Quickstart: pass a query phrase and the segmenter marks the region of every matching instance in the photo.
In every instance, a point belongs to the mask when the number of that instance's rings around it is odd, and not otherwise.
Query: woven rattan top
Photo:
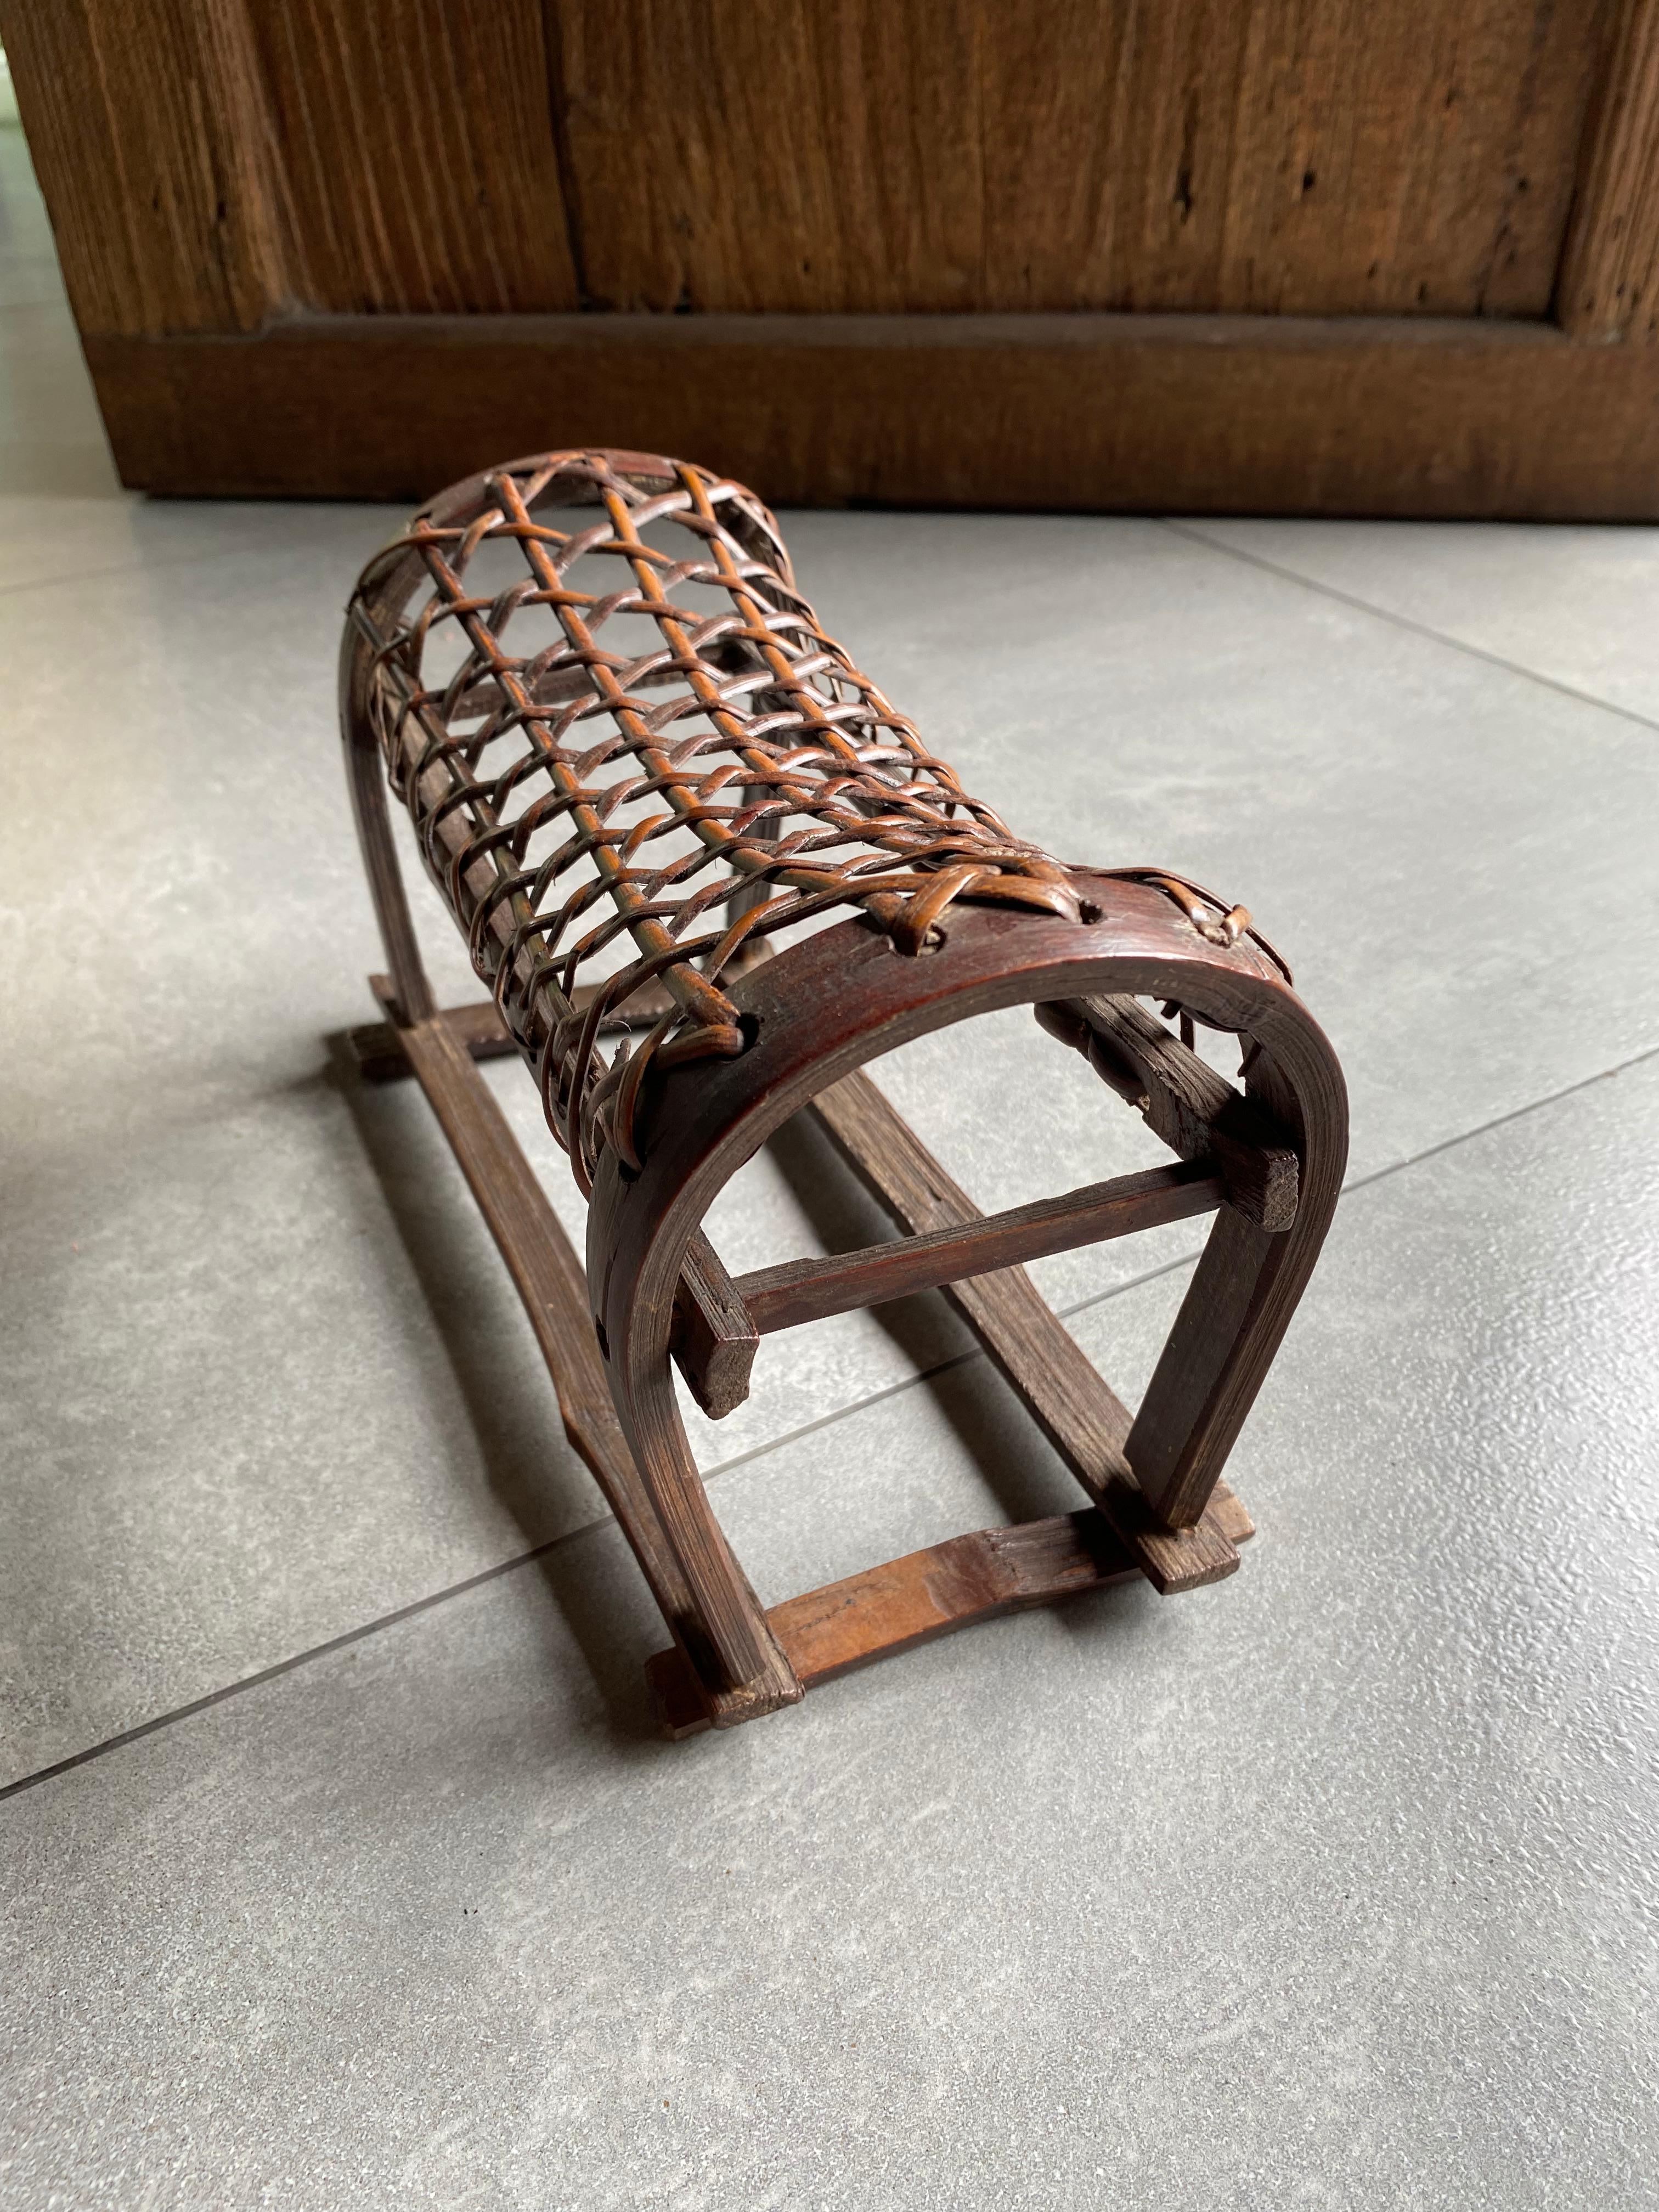
[[[586,1192],[605,1143],[636,1166],[633,1117],[647,1069],[744,1049],[745,1030],[725,985],[768,939],[836,909],[862,909],[907,953],[920,952],[953,901],[998,902],[1087,919],[1066,867],[1007,830],[823,631],[798,588],[774,519],[750,491],[690,465],[641,455],[570,451],[513,463],[442,495],[366,568],[352,605],[353,624],[374,651],[366,708],[428,867],[459,921],[507,1027],[538,1070],[548,1116]],[[1231,941],[1249,920],[1175,880],[1156,877],[1207,936]],[[665,1009],[643,1038],[605,1054],[599,1038],[628,1003]]]

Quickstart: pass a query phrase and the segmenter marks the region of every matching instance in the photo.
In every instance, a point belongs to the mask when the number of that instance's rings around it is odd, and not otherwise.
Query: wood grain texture
[[[814,1686],[878,1656],[914,1645],[993,1614],[1052,1602],[1135,1576],[1137,1566],[1097,1510],[1087,1509],[1070,1515],[963,1535],[773,1607],[769,1618],[805,1687]]]
[[[1507,324],[1137,316],[805,318],[574,316],[546,319],[347,318],[281,325],[256,338],[89,339],[86,349],[125,482],[170,495],[425,498],[435,485],[550,440],[685,453],[757,486],[774,504],[884,504],[1005,508],[1641,520],[1659,518],[1659,362],[1649,349],[1577,345],[1549,327]]]
[[[762,1335],[851,1310],[894,1301],[925,1290],[992,1273],[1040,1258],[1212,1212],[1223,1201],[1225,1185],[1206,1161],[1131,1174],[967,1223],[826,1257],[795,1261],[746,1274],[734,1285],[740,1308]]]
[[[1277,1240],[1230,1207],[1218,1214],[1123,1448],[1139,1483],[1163,1517],[1178,1524],[1195,1516],[1208,1492],[1212,1463],[1194,1448],[1207,1407],[1216,1397],[1257,1302],[1263,1280],[1277,1248]]]
[[[1619,0],[1589,126],[1585,134],[1576,196],[1560,270],[1555,313],[1562,326],[1575,337],[1592,340],[1629,338],[1650,343],[1659,338],[1659,0]]]
[[[541,11],[534,0],[503,0],[486,11],[453,8],[442,0],[52,0],[0,12],[33,157],[49,204],[72,306],[83,334],[246,330],[293,310],[452,312],[568,309],[580,305],[567,233]]]
[[[738,1290],[702,1231],[693,1237],[683,1262],[669,1350],[701,1410],[711,1419],[723,1419],[746,1401],[760,1334]]]
[[[82,334],[250,331],[292,299],[292,234],[244,0],[4,0],[0,27],[33,162],[47,204],[70,303]]]
[[[567,231],[542,15],[537,0],[496,0],[477,9],[427,0],[261,0],[247,8],[273,138],[292,210],[295,288],[310,307],[331,311],[499,312],[573,308],[580,304]]]
[[[1034,1010],[1040,1026],[1085,1055],[1103,1079],[1139,1111],[1154,1133],[1187,1161],[1212,1160],[1224,1179],[1228,1202],[1258,1224],[1275,1231],[1288,1229],[1295,1216],[1299,1174],[1296,1153],[1281,1133],[1212,1067],[1169,1032],[1161,1021],[1132,998],[1097,997]]]
[[[805,1689],[810,1689],[865,1664],[902,1652],[995,1615],[1047,1604],[1136,1577],[1139,1569],[1102,1515],[1092,1509],[1066,1516],[961,1536],[872,1568],[773,1607],[767,1617]],[[701,1686],[678,1648],[655,1655],[646,1666],[663,1732],[678,1741],[712,1725]]]
[[[1659,337],[1659,0],[1032,0],[742,8],[736,0],[506,0],[485,11],[421,0],[0,0],[0,27],[112,444],[130,485],[178,494],[422,497],[434,483],[552,441],[696,453],[788,500],[1241,513],[1649,520],[1659,514],[1659,415],[1651,372],[1608,373],[1549,344],[1548,312],[1586,341]],[[1482,323],[1537,342],[1516,354],[1482,343]],[[1432,343],[1412,352],[1395,318],[1417,323]]]
[[[1304,1168],[1298,1213],[1288,1231],[1271,1235],[1230,1206],[1218,1213],[1124,1447],[1142,1491],[1161,1521],[1181,1527],[1197,1522],[1274,1357],[1316,1259],[1336,1204],[1347,1157],[1346,1091],[1340,1066],[1322,1036],[1316,1050],[1304,1054],[1294,1079],[1270,1049],[1254,1054],[1246,1088],[1249,1100],[1293,1134]]]
[[[903,1652],[990,1617],[1049,1603],[1137,1579],[1142,1569],[1097,1508],[1070,1515],[958,1537],[849,1577],[770,1608],[768,1618],[805,1688],[808,1690],[867,1663]],[[659,1723],[671,1741],[701,1733],[713,1723],[702,1686],[680,1650],[676,1648],[653,1655],[646,1669]],[[1224,1481],[1217,1485],[1216,1509],[1235,1543],[1255,1534],[1249,1515]]]
[[[566,0],[551,9],[586,295],[607,309],[805,312],[1103,310],[1541,315],[1551,292],[1599,43],[1597,0],[1394,0],[1393,5],[1308,0],[936,0],[898,9],[872,0],[779,0],[763,10],[725,0],[645,0],[622,10],[594,0]]]

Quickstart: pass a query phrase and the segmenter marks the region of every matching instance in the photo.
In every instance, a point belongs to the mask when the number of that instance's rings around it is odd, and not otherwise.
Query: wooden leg
[[[613,1401],[642,1482],[696,1600],[695,1626],[675,1623],[678,1644],[699,1681],[713,1726],[729,1726],[799,1701],[803,1687],[714,1515],[690,1448],[675,1395],[666,1346],[667,1317],[642,1314],[614,1331],[623,1340],[604,1345]]]
[[[1310,1273],[1334,1207],[1346,1152],[1346,1108],[1334,1073],[1301,1095],[1257,1042],[1251,1054],[1249,1096],[1240,1096],[1130,997],[1101,996],[1037,1007],[1041,1025],[1084,1053],[1106,1081],[1137,1104],[1155,1132],[1186,1158],[1212,1158],[1227,1172],[1229,1202],[1218,1214],[1176,1320],[1122,1449],[1147,1505],[1164,1525],[1180,1529],[1197,1525]],[[1313,1172],[1305,1181],[1298,1150]]]
[[[584,1271],[495,1098],[450,1025],[435,1018],[400,1030],[401,1047],[430,1103],[518,1288],[554,1383],[566,1432],[599,1485],[681,1646],[709,1687],[708,1717],[720,1726],[766,1709],[750,1686],[730,1691],[717,1677],[722,1644],[663,1524],[652,1485],[642,1477],[619,1421],[594,1338]],[[742,1580],[703,1502],[704,1542],[728,1561],[732,1576]],[[800,1694],[785,1664],[772,1705]],[[773,1643],[757,1599],[743,1583],[765,1645]]]
[[[1274,1234],[1230,1206],[1219,1211],[1125,1447],[1143,1492],[1163,1522],[1174,1527],[1188,1526],[1200,1516],[1263,1382],[1315,1266],[1337,1202],[1346,1153],[1346,1098],[1333,1060],[1328,1082],[1293,1090],[1273,1055],[1255,1047],[1249,1090],[1296,1139],[1303,1160],[1301,1197],[1291,1227]]]
[[[1301,1287],[1299,1282],[1287,1297],[1273,1296],[1280,1277],[1297,1262],[1291,1235],[1270,1235],[1225,1207],[1215,1217],[1206,1246],[1124,1447],[1142,1491],[1159,1518],[1172,1527],[1186,1527],[1199,1518],[1273,1356]]]
[[[1049,1308],[1023,1267],[950,1285],[945,1291],[1054,1447],[1133,1551],[1138,1564],[1161,1594],[1172,1595],[1218,1580],[1237,1570],[1238,1554],[1218,1512],[1202,1513],[1193,1528],[1173,1531],[1161,1526],[1138,1489],[1126,1448],[1132,1417]],[[812,1108],[878,1200],[904,1228],[920,1232],[975,1220],[979,1212],[869,1078],[861,1070],[818,1095]]]

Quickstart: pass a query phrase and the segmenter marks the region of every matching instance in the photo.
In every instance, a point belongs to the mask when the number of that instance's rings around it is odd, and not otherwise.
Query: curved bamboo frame
[[[411,1064],[431,1096],[538,1325],[570,1432],[607,1489],[675,1638],[678,1655],[653,1663],[670,1732],[731,1724],[796,1700],[813,1681],[981,1615],[1145,1571],[1163,1588],[1182,1589],[1228,1571],[1247,1522],[1214,1510],[1223,1467],[1310,1273],[1336,1204],[1346,1154],[1346,1096],[1336,1057],[1273,956],[1247,931],[1226,934],[1161,878],[1068,868],[1066,911],[958,900],[907,938],[868,914],[842,921],[722,981],[746,1043],[737,1054],[659,1064],[629,1103],[632,1144],[599,1152],[588,1216],[586,1297],[576,1267],[459,1038],[458,1017],[438,1011],[422,966],[391,833],[384,763],[368,691],[378,641],[349,629],[342,664],[342,722],[359,835],[391,972],[381,994],[394,1027],[381,1072]],[[1025,1004],[1081,1046],[1100,1007],[1139,998],[1170,1002],[1183,1017],[1238,1033],[1246,1049],[1248,1101],[1293,1162],[1294,1212],[1287,1227],[1272,1226],[1212,1177],[1220,1209],[1170,1340],[1133,1423],[1098,1379],[1093,1442],[1050,1429],[1095,1504],[1070,1521],[963,1539],[837,1587],[833,1609],[805,1598],[769,1613],[759,1604],[714,1516],[690,1449],[671,1374],[698,1268],[720,1270],[701,1231],[713,1200],[738,1169],[794,1113],[842,1095],[867,1060],[912,1038],[992,1009]],[[1036,1352],[1002,1340],[1006,1328],[964,1304],[988,1347],[1043,1419],[1031,1362],[1081,1360],[1022,1275],[1027,1312],[1039,1316]],[[473,1054],[506,1046],[484,1018],[465,1036]],[[744,1326],[743,1285],[724,1285],[728,1309]]]
[[[725,1693],[769,1705],[799,1694],[775,1639],[759,1635],[743,1583],[703,1498],[670,1376],[669,1340],[676,1285],[690,1243],[724,1184],[782,1122],[876,1054],[981,1012],[1116,993],[1172,1000],[1261,1047],[1251,1075],[1297,1138],[1302,1189],[1291,1230],[1269,1235],[1230,1212],[1219,1218],[1228,1287],[1240,1313],[1184,1433],[1166,1442],[1161,1432],[1178,1413],[1184,1362],[1160,1368],[1143,1410],[1142,1452],[1127,1455],[1144,1492],[1161,1476],[1163,1494],[1197,1521],[1310,1276],[1334,1208],[1346,1160],[1346,1112],[1341,1073],[1329,1044],[1293,992],[1249,945],[1209,946],[1159,895],[1139,885],[1094,878],[1087,885],[1103,920],[1091,925],[963,907],[953,917],[942,945],[923,962],[904,958],[873,932],[848,922],[791,949],[745,979],[734,995],[757,1024],[756,1042],[742,1059],[666,1077],[653,1107],[642,1173],[628,1177],[614,1162],[603,1168],[589,1211],[587,1266],[607,1352],[607,1375],[625,1432],[674,1549],[696,1561],[706,1633],[720,1657]],[[1212,1261],[1189,1308],[1208,1302],[1223,1268]]]

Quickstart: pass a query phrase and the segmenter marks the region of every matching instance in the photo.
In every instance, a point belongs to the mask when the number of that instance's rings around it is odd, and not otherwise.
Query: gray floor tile
[[[203,1322],[220,1509],[192,1519],[182,1485],[166,1575],[123,1514],[128,1463],[101,1441],[73,1462],[82,1510],[37,1517],[11,1571],[27,1601],[17,1638],[54,1661],[18,1692],[33,1744],[63,1753],[337,1633],[562,1526],[571,1501],[511,1296],[480,1259],[472,1313],[523,1385],[512,1418],[530,1422],[510,1468],[546,1464],[549,1498],[509,1530],[465,1428],[465,1377],[421,1395],[411,1380],[457,1357],[430,1335],[431,1288],[364,1286],[361,1340],[331,1351],[405,1442],[401,1461],[356,1455],[354,1544],[332,1569],[273,1577],[258,1607],[225,1603],[307,1490],[293,1462],[325,1467],[343,1385],[319,1389],[299,1424],[235,1418],[243,1339],[279,1343],[328,1238],[340,1279],[359,1281],[358,1217],[332,1214],[281,1246],[270,1176],[231,1176],[228,1135],[194,1152],[175,1133],[210,1124],[273,1131],[260,1160],[313,1159],[326,1132],[349,1153],[332,1171],[343,1188],[361,1170],[361,1139],[334,1093],[313,1103],[325,1036],[369,1012],[362,975],[379,960],[342,794],[331,696],[340,603],[356,565],[385,532],[380,512],[291,514],[261,547],[94,578],[65,603],[50,591],[0,596],[0,661],[13,712],[1,742],[16,795],[5,825],[9,981],[0,1036],[13,1077],[0,1107],[9,1177],[28,1193],[40,1250],[72,1246],[94,1199],[119,1229],[103,1247],[114,1275],[164,1284],[196,1267],[202,1237],[264,1255],[262,1314]],[[793,522],[805,576],[900,700],[1020,825],[1075,857],[1163,859],[1249,898],[1288,949],[1349,1066],[1359,1172],[1422,1151],[1659,1042],[1644,928],[1659,793],[1659,760],[1647,732],[1139,523],[819,515]],[[1011,1014],[906,1048],[878,1072],[951,1168],[991,1206],[1145,1163],[1148,1139],[1083,1067]],[[765,1348],[752,1403],[726,1425],[690,1424],[703,1465],[724,1464],[962,1350],[966,1340],[935,1300],[786,1336]],[[754,1170],[712,1225],[736,1268],[879,1233],[808,1136]],[[73,1407],[88,1389],[83,1337],[33,1328],[38,1286],[11,1273],[0,1293],[40,1401]],[[1044,1287],[1068,1308],[1194,1247],[1181,1230],[1042,1264]],[[480,1240],[452,1176],[414,1231],[395,1192],[373,1249],[425,1237],[425,1279],[444,1276],[440,1219],[469,1271]],[[95,1601],[124,1664],[77,1676],[47,1615]],[[579,1239],[582,1212],[519,1070],[495,1075]],[[159,1481],[171,1448],[171,1407],[139,1376],[126,1407],[132,1455]],[[975,588],[1000,559],[1012,577],[1018,650],[987,641],[971,618]],[[470,994],[453,931],[435,917],[447,991]],[[1596,896],[1549,906],[1539,886],[1595,879]],[[402,1328],[382,1370],[362,1362]],[[137,1330],[111,1322],[130,1362]]]
[[[60,299],[0,307],[0,490],[34,499],[108,500],[118,493],[117,477],[69,310]],[[21,574],[64,576],[71,572],[52,560],[52,509],[36,506],[28,516],[34,525],[31,540],[9,546],[2,574],[7,581]]]
[[[331,724],[338,611],[353,572],[397,520],[377,508],[143,501],[118,493],[18,137],[0,136],[0,667],[9,698],[1,1045],[9,1077],[0,1107],[10,1265],[0,1280],[0,1379],[15,1415],[0,1473],[18,1502],[0,1575],[9,1607],[5,1772],[26,1771],[464,1578],[581,1522],[597,1502],[556,1431],[521,1317],[416,1098],[341,1090],[321,1039],[368,1012],[361,976],[378,958],[349,836]],[[1651,748],[1642,733],[1135,521],[801,514],[787,520],[806,584],[896,697],[1017,824],[1079,858],[1164,860],[1248,896],[1291,951],[1350,1065],[1362,1172],[1443,1141],[1653,1042],[1643,902],[1656,813]],[[1012,1014],[907,1049],[879,1077],[983,1202],[1001,1205],[1162,1157],[1084,1070]],[[689,1416],[702,1464],[726,1466],[968,1348],[941,1302],[925,1298],[769,1343],[750,1406],[720,1427]],[[794,1132],[727,1194],[711,1228],[734,1268],[869,1239],[884,1228],[808,1132]],[[1192,1249],[1185,1229],[1042,1267],[1056,1302],[1072,1307]],[[579,1242],[583,1212],[519,1070],[491,1073]],[[1550,920],[1537,885],[1595,877],[1597,895]],[[429,936],[451,996],[472,989],[441,915]]]
[[[408,1091],[349,1100],[328,1081],[311,1079],[250,1099],[212,1089],[151,1100],[127,1125],[31,1147],[27,1176],[9,1178],[0,1378],[4,1540],[0,1543],[0,1784],[599,1516],[605,1502],[563,1438],[539,1360],[520,1326],[498,1260],[422,1101]]]
[[[226,550],[302,542],[340,546],[341,574],[401,524],[400,512],[290,502],[149,501],[121,489],[58,270],[50,229],[20,131],[0,125],[0,589],[46,582],[64,583],[111,569],[208,558]]]
[[[33,492],[0,489],[0,592],[37,586],[79,586],[82,580],[125,569],[173,570],[240,553],[264,554],[299,545],[332,568],[342,601],[354,566],[400,526],[404,514],[397,509],[301,503],[154,501],[120,490],[111,471],[108,487],[77,495],[56,487]],[[185,597],[196,588],[188,574],[168,574],[169,588]]]
[[[367,507],[147,502],[119,492],[19,134],[0,129],[0,673],[7,690],[0,1114],[0,1785],[481,1574],[489,1581],[0,1803],[0,2206],[820,2206],[1636,2204],[1653,2173],[1656,1393],[1649,1360],[1659,1202],[1659,1071],[1651,1061],[1357,1191],[1232,1471],[1264,1528],[1231,1583],[1166,1606],[1140,1589],[984,1630],[849,1681],[736,1737],[668,1748],[647,1736],[639,1664],[663,1632],[557,1424],[513,1295],[416,1095],[343,1084],[322,1040],[368,1012],[362,972],[376,963],[330,726],[338,614],[352,572],[398,518]],[[1018,826],[1076,859],[1162,860],[1245,897],[1291,955],[1350,1066],[1361,1174],[1424,1153],[1659,1042],[1646,953],[1656,802],[1651,733],[1235,559],[1224,544],[1638,714],[1659,712],[1652,532],[1279,525],[1158,526],[1073,519],[789,516],[805,585],[890,693]],[[935,1299],[769,1344],[751,1406],[693,1437],[738,1549],[768,1601],[959,1528],[1070,1504],[1069,1485]],[[1039,1048],[1013,1015],[896,1055],[879,1077],[987,1205],[1141,1164],[1145,1140],[1071,1056]],[[793,1132],[717,1209],[714,1238],[736,1268],[879,1233],[809,1133]],[[1079,1337],[1132,1396],[1182,1287],[1185,1231],[1045,1265],[1050,1295],[1075,1306],[1162,1262],[1170,1271],[1076,1314]],[[518,1069],[489,1075],[579,1238],[582,1210]],[[448,995],[472,988],[440,918],[431,938]]]
[[[1635,714],[1659,721],[1659,529],[1645,526],[1207,520],[1178,526],[1222,547],[1261,559]]]
[[[1171,1602],[1138,1589],[985,1628],[848,1680],[737,1735],[667,1747],[644,1736],[636,1668],[659,1636],[613,1529],[38,1787],[2,1806],[7,2103],[0,2118],[0,2203],[780,2207],[1319,2205],[1596,2208],[1645,2202],[1659,2145],[1649,2076],[1656,2021],[1654,1594],[1659,1586],[1659,1389],[1640,1346],[1659,1283],[1659,1066],[1650,1063],[1356,1193],[1249,1437],[1239,1474],[1263,1530],[1229,1584]],[[949,1395],[915,1389],[718,1481],[719,1504],[768,1590],[971,1520],[997,1500],[1040,1504],[1048,1473],[988,1413],[953,1421]],[[1147,1356],[1170,1285],[1127,1292],[1097,1311],[1124,1372]]]
[[[118,498],[118,482],[56,258],[51,230],[21,130],[0,123],[0,501],[22,495],[23,507],[0,505],[0,585],[21,574],[63,574],[68,570],[52,559],[56,500],[74,507]]]
[[[1249,905],[1342,1054],[1353,1098],[1355,1171],[1372,1171],[1659,1042],[1659,1013],[1639,952],[1659,833],[1659,757],[1646,730],[1238,562],[1228,564],[1169,531],[1079,518],[883,518],[880,566],[859,563],[846,540],[866,518],[791,517],[802,582],[867,656],[866,664],[981,796],[1065,859],[1169,865]],[[1563,911],[1581,884],[1613,902],[1632,953],[1577,939]],[[969,1029],[922,1048],[957,1059],[941,1090],[971,1097],[987,1079]],[[1021,1153],[1006,1144],[973,1162],[975,1187],[1020,1192]],[[1607,956],[1620,971],[1620,1009],[1601,987]],[[1522,1005],[1541,1008],[1547,1042],[1516,1014]],[[1073,1138],[1052,1154],[1066,1173],[1085,1149]]]

